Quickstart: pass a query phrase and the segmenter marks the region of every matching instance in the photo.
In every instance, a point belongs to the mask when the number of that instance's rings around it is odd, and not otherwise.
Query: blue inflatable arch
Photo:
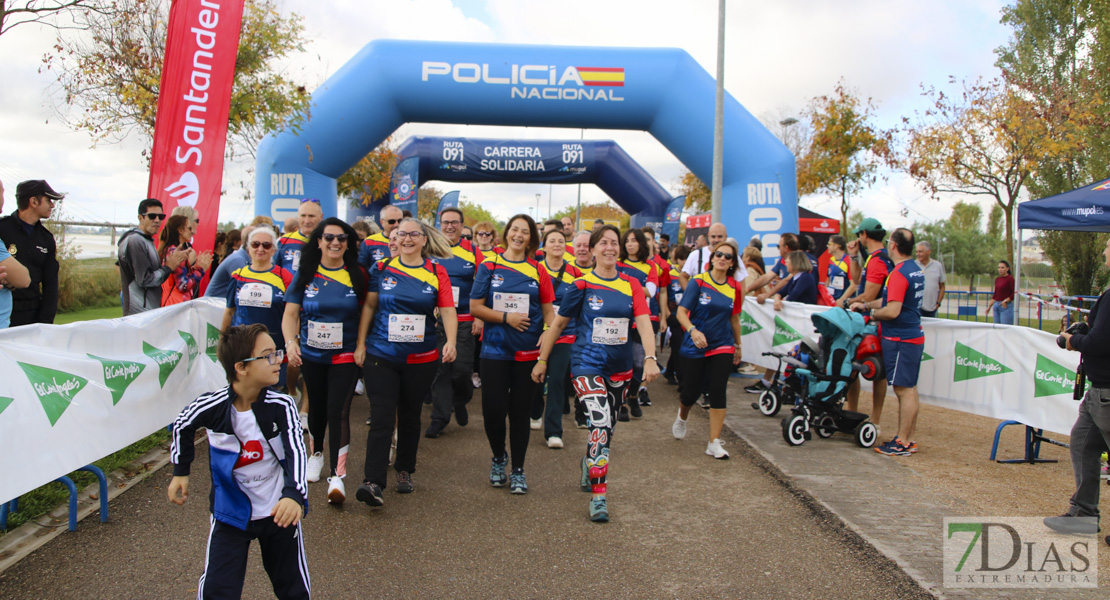
[[[673,196],[612,140],[514,140],[413,136],[398,147],[399,171],[411,165],[405,159],[415,158],[415,173],[405,173],[417,187],[433,180],[452,182],[513,182],[567,184],[595,184],[626,211],[638,218],[636,225],[650,224],[657,229],[661,226],[663,213]],[[408,191],[415,204],[415,190]]]
[[[299,130],[265,137],[257,150],[256,198],[258,213],[285,219],[303,196],[321,198],[326,215],[336,215],[336,179],[405,122],[641,130],[649,132],[705,183],[712,179],[715,80],[683,50],[663,48],[610,48],[480,44],[379,40],[369,44],[314,92],[310,117]],[[798,230],[794,155],[733,98],[726,95],[724,123],[724,186],[722,190],[722,218],[731,236],[743,242],[753,235],[762,236],[767,259],[775,256],[779,232]],[[662,221],[661,208],[657,214],[638,216],[638,220]]]

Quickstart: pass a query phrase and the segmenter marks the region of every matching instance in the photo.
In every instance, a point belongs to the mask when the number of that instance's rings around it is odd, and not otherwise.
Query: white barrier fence
[[[33,325],[0,331],[0,372],[4,373],[0,386],[0,503],[14,498],[129,445],[172,422],[182,408],[196,396],[226,384],[226,377],[215,356],[223,305],[202,299],[129,317],[61,325]]]
[[[1015,420],[1034,427],[1067,435],[1076,420],[1078,405],[1071,397],[1080,354],[1059,349],[1052,334],[1030,328],[940,319],[922,319],[925,334],[924,355],[917,388],[922,402],[1001,420]],[[745,298],[743,319],[743,360],[763,367],[776,368],[777,359],[761,356],[766,351],[789,352],[803,335],[816,341],[817,336],[809,316],[830,308],[786,302],[783,312],[775,312],[770,303],[760,305]],[[864,389],[870,389],[870,382],[863,381]]]

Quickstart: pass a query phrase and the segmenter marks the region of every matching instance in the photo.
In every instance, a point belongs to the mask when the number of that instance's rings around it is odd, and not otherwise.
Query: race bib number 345
[[[525,293],[493,293],[493,310],[502,312],[511,313],[528,314],[529,310],[529,295]]]

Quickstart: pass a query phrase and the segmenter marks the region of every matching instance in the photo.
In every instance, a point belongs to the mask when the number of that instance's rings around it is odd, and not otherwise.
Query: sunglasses
[[[475,234],[479,237],[490,237],[494,236],[492,232],[479,232]]]
[[[305,198],[301,200],[301,204],[308,203],[313,203],[318,205],[322,204],[320,200],[315,198]]]
[[[402,219],[387,219],[383,221],[384,223],[389,225],[393,225],[399,222]]]
[[[718,251],[714,252],[714,257],[728,260],[732,260],[734,257],[734,255],[730,253],[726,253]]]
[[[332,234],[328,233],[321,236],[326,242],[330,243],[334,241],[345,242],[348,240],[348,234]]]
[[[410,237],[414,239],[421,236],[425,235],[420,231],[411,231],[407,232],[397,231],[396,234],[398,238],[398,241],[406,237]]]
[[[144,213],[139,216],[144,217],[150,220],[164,220],[167,215],[160,213]]]
[[[464,239],[469,241],[473,239],[471,235],[463,234],[462,236],[461,234],[461,239]]]
[[[254,249],[262,248],[266,250],[273,248],[273,243],[267,242],[254,241],[250,243],[250,247]]]
[[[279,349],[262,356],[247,358],[240,362],[247,363],[254,361],[265,359],[271,365],[277,365],[283,362],[285,354],[284,350]]]

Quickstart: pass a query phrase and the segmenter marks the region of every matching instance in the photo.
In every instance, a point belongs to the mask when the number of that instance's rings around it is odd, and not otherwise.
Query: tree
[[[76,27],[58,24],[58,17],[68,14],[90,11],[106,14],[111,10],[111,6],[105,6],[104,2],[93,0],[1,0],[0,5],[0,35],[6,33],[16,26],[28,23],[38,23],[59,29],[71,29]]]
[[[86,11],[73,14],[76,26],[87,31],[83,36],[59,39],[53,51],[45,56],[42,69],[55,71],[64,96],[64,105],[74,110],[67,112],[58,107],[62,121],[75,129],[87,131],[96,143],[102,141],[117,142],[136,132],[147,140],[148,148],[142,153],[149,159],[149,146],[153,136],[166,39],[169,2],[165,0],[113,0],[110,11]],[[276,0],[245,0],[240,46],[237,54],[228,125],[228,157],[244,154],[253,156],[257,142],[266,132],[295,124],[308,107],[309,98],[305,88],[289,80],[279,71],[278,63],[295,51],[303,51],[302,18],[294,14],[284,19],[280,14]]]
[[[949,225],[953,230],[965,232],[974,232],[979,231],[982,220],[982,212],[981,208],[978,204],[959,201],[954,205],[948,220]]]
[[[459,208],[464,212],[464,223],[468,226],[472,226],[479,222],[488,221],[495,225],[495,229],[500,230],[504,223],[500,221],[491,213],[479,204],[465,200],[459,202]]]
[[[804,112],[782,104],[774,110],[762,114],[759,118],[763,125],[771,132],[793,153],[796,158],[802,156],[812,143],[813,129]]]
[[[833,96],[821,96],[812,100],[804,116],[812,124],[813,134],[809,145],[797,161],[798,194],[825,193],[840,199],[841,231],[846,234],[848,230],[849,199],[874,183],[883,158],[889,154],[888,136],[871,124],[875,109],[870,99],[862,100],[845,87],[844,82],[839,82]]]
[[[1108,235],[1104,233],[1086,232],[1044,231],[1040,233],[1041,246],[1047,256],[1051,258],[1057,282],[1062,283],[1068,295],[1097,295],[1107,283],[1110,274],[1105,267],[1102,255]]]
[[[1004,239],[1003,224],[1004,215],[1001,206],[996,203],[992,205],[989,215],[987,225],[987,235],[992,240],[997,240],[1000,242]]]
[[[698,213],[707,212],[711,209],[711,190],[695,175],[689,171],[685,171],[676,182],[676,196],[684,195],[686,199],[684,206],[685,209],[692,209]]]
[[[392,174],[398,162],[398,157],[395,153],[392,138],[388,138],[337,179],[337,192],[339,196],[347,198],[352,206],[361,205],[367,207],[376,200],[384,197],[389,193]]]
[[[430,185],[425,185],[420,188],[418,192],[417,203],[417,213],[416,217],[428,223],[434,224],[437,210],[443,195],[442,191],[435,187]]]
[[[946,265],[951,272],[967,277],[991,273],[997,261],[997,257],[1001,249],[1001,237],[994,241],[981,230],[982,210],[978,204],[959,201],[955,204],[948,218],[944,220],[930,223],[915,223],[912,227],[918,240],[930,242],[938,258],[942,255],[952,255],[952,263]]]

